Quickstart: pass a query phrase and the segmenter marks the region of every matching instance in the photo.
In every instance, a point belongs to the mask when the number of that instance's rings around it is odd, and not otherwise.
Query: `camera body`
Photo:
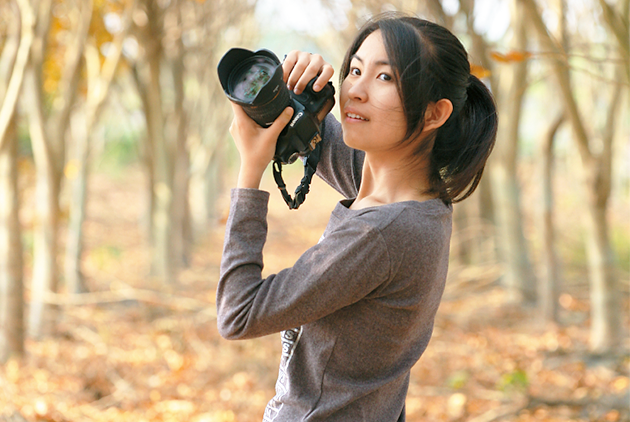
[[[279,136],[276,146],[276,155],[284,165],[294,162],[299,156],[304,156],[314,149],[321,140],[320,127],[323,120],[330,111],[334,105],[334,88],[330,82],[319,92],[313,91],[313,85],[316,79],[312,79],[307,85],[304,91],[298,95],[291,92],[291,102],[290,106],[294,109],[294,113],[290,121]]]
[[[320,127],[323,120],[335,104],[333,84],[329,81],[320,92],[313,91],[313,85],[316,79],[310,80],[304,91],[298,95],[288,90],[283,80],[282,67],[281,63],[275,54],[265,49],[254,52],[239,48],[233,48],[224,55],[218,66],[219,79],[225,93],[230,100],[242,106],[246,114],[263,127],[269,127],[288,105],[294,109],[294,113],[290,121],[280,134],[276,146],[274,160],[278,160],[283,164],[293,163],[298,157],[308,155],[321,140]]]

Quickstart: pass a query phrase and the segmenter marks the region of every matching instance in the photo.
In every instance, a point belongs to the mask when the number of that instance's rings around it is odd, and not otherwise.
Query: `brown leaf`
[[[506,63],[521,62],[529,59],[532,55],[531,53],[526,51],[521,51],[513,50],[504,54],[494,51],[490,52],[490,56],[492,60],[502,63]]]
[[[506,56],[498,52],[494,51],[493,50],[490,54],[491,59],[498,62],[505,63],[509,62],[509,61]]]

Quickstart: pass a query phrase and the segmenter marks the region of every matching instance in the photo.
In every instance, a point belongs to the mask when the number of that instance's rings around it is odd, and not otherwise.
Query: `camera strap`
[[[289,207],[289,209],[297,209],[304,201],[309,190],[312,178],[316,171],[317,166],[319,162],[321,153],[321,142],[316,145],[314,150],[310,152],[304,161],[304,175],[299,185],[295,191],[295,197],[291,198],[290,194],[287,192],[285,184],[282,177],[282,163],[280,159],[273,160],[273,175],[276,183],[281,193],[283,198]]]

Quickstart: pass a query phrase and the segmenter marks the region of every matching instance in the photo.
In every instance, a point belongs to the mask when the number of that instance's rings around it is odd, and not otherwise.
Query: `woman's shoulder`
[[[426,201],[405,201],[353,210],[349,208],[351,200],[341,201],[334,212],[337,217],[349,224],[364,224],[395,240],[397,238],[423,237],[430,233],[436,232],[450,236],[450,231],[452,223],[452,207],[437,198]]]

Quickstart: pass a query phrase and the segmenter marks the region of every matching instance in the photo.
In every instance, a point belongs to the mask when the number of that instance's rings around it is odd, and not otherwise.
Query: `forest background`
[[[629,295],[630,289],[630,141],[629,97],[630,75],[629,0],[365,0],[1,0],[0,5],[0,421],[259,421],[273,391],[281,347],[277,335],[244,342],[225,342],[216,332],[214,300],[229,190],[235,180],[236,156],[228,132],[232,114],[216,77],[217,60],[231,47],[269,48],[281,56],[293,48],[320,53],[337,68],[357,28],[373,14],[392,9],[415,14],[445,25],[461,38],[469,51],[472,69],[494,92],[501,118],[497,143],[478,191],[455,208],[449,279],[430,346],[413,370],[406,407],[409,421],[630,421]],[[271,192],[269,240],[265,248],[266,275],[293,264],[299,255],[316,242],[339,195],[316,178],[305,204],[297,211],[288,211],[268,174],[264,186]],[[293,165],[285,170],[288,186],[299,184],[302,169]]]

